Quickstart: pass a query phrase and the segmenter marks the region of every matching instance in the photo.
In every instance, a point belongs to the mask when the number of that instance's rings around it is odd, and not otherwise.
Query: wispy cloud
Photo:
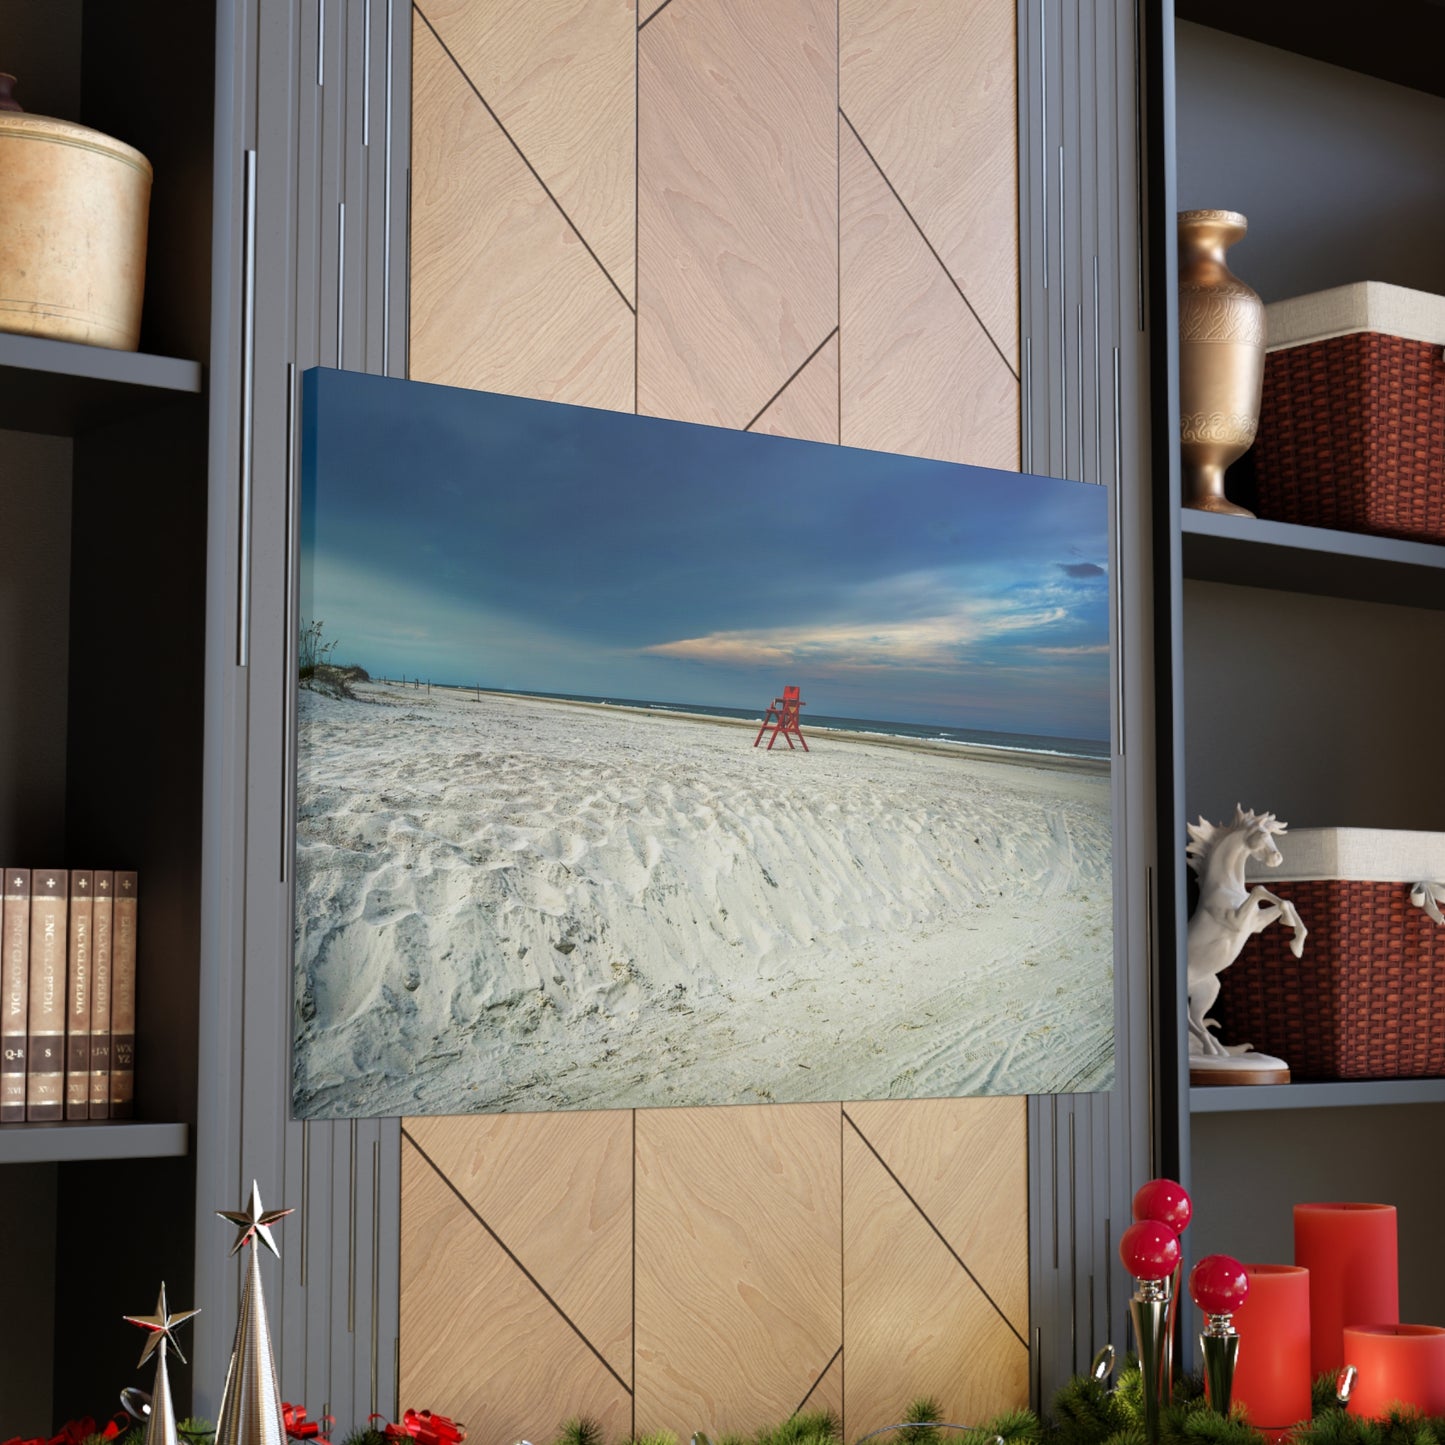
[[[951,670],[994,640],[1013,639],[1017,634],[1052,630],[1071,621],[1070,588],[1055,582],[1004,590],[998,595],[961,596],[957,577],[934,573],[915,573],[874,583],[852,595],[848,603],[849,618],[789,624],[768,628],[725,630],[653,644],[641,650],[651,655],[738,667],[788,664],[835,671],[892,669]]]
[[[1107,655],[1109,651],[1108,642],[1073,646],[1040,646],[1029,649],[1036,654],[1051,657],[1079,657]]]

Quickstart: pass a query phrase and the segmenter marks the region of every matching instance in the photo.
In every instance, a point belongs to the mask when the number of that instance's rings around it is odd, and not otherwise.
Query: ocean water
[[[1110,758],[1109,741],[1042,736],[934,724],[812,714],[805,706],[801,716],[804,732],[832,730],[947,743],[951,742],[1008,751],[1103,760]],[[534,696],[539,698],[760,721],[761,710],[726,707],[712,704],[630,698],[500,689],[521,696]],[[468,692],[476,689],[462,686],[454,690]]]

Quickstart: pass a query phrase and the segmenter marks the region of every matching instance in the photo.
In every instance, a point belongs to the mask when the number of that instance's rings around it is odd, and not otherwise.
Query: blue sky
[[[1107,495],[1102,487],[358,374],[318,370],[305,377],[301,621],[322,620],[337,662],[362,664],[371,673],[487,687],[762,709],[788,683],[800,684],[811,713],[1102,740],[1108,733]]]

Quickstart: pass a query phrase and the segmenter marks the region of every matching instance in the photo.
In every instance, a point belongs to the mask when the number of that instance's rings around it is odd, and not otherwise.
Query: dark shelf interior
[[[123,1160],[186,1156],[190,1134],[185,1123],[165,1123],[113,1121],[93,1124],[9,1124],[0,1126],[0,1164],[28,1164],[66,1162],[82,1160]]]
[[[1176,0],[1176,17],[1437,96],[1445,96],[1445,69],[1439,62],[1445,51],[1445,6],[1438,0],[1380,0],[1366,11],[1346,0],[1235,0]]]
[[[142,353],[119,351],[16,334],[0,333],[0,428],[72,437],[122,416],[172,402],[179,397],[201,394],[203,383],[201,363]]]
[[[1355,534],[1260,519],[1232,517],[1186,509],[1182,513],[1182,547],[1184,575],[1189,578],[1337,598],[1445,610],[1445,546]]]

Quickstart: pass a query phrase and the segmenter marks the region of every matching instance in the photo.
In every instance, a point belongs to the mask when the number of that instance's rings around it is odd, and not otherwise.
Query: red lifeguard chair
[[[759,745],[765,733],[771,728],[772,735],[768,742],[768,751],[772,749],[779,735],[783,736],[791,751],[795,736],[805,751],[809,751],[806,740],[801,732],[799,710],[806,705],[800,698],[800,686],[785,686],[782,697],[773,700],[766,712],[753,746]]]

